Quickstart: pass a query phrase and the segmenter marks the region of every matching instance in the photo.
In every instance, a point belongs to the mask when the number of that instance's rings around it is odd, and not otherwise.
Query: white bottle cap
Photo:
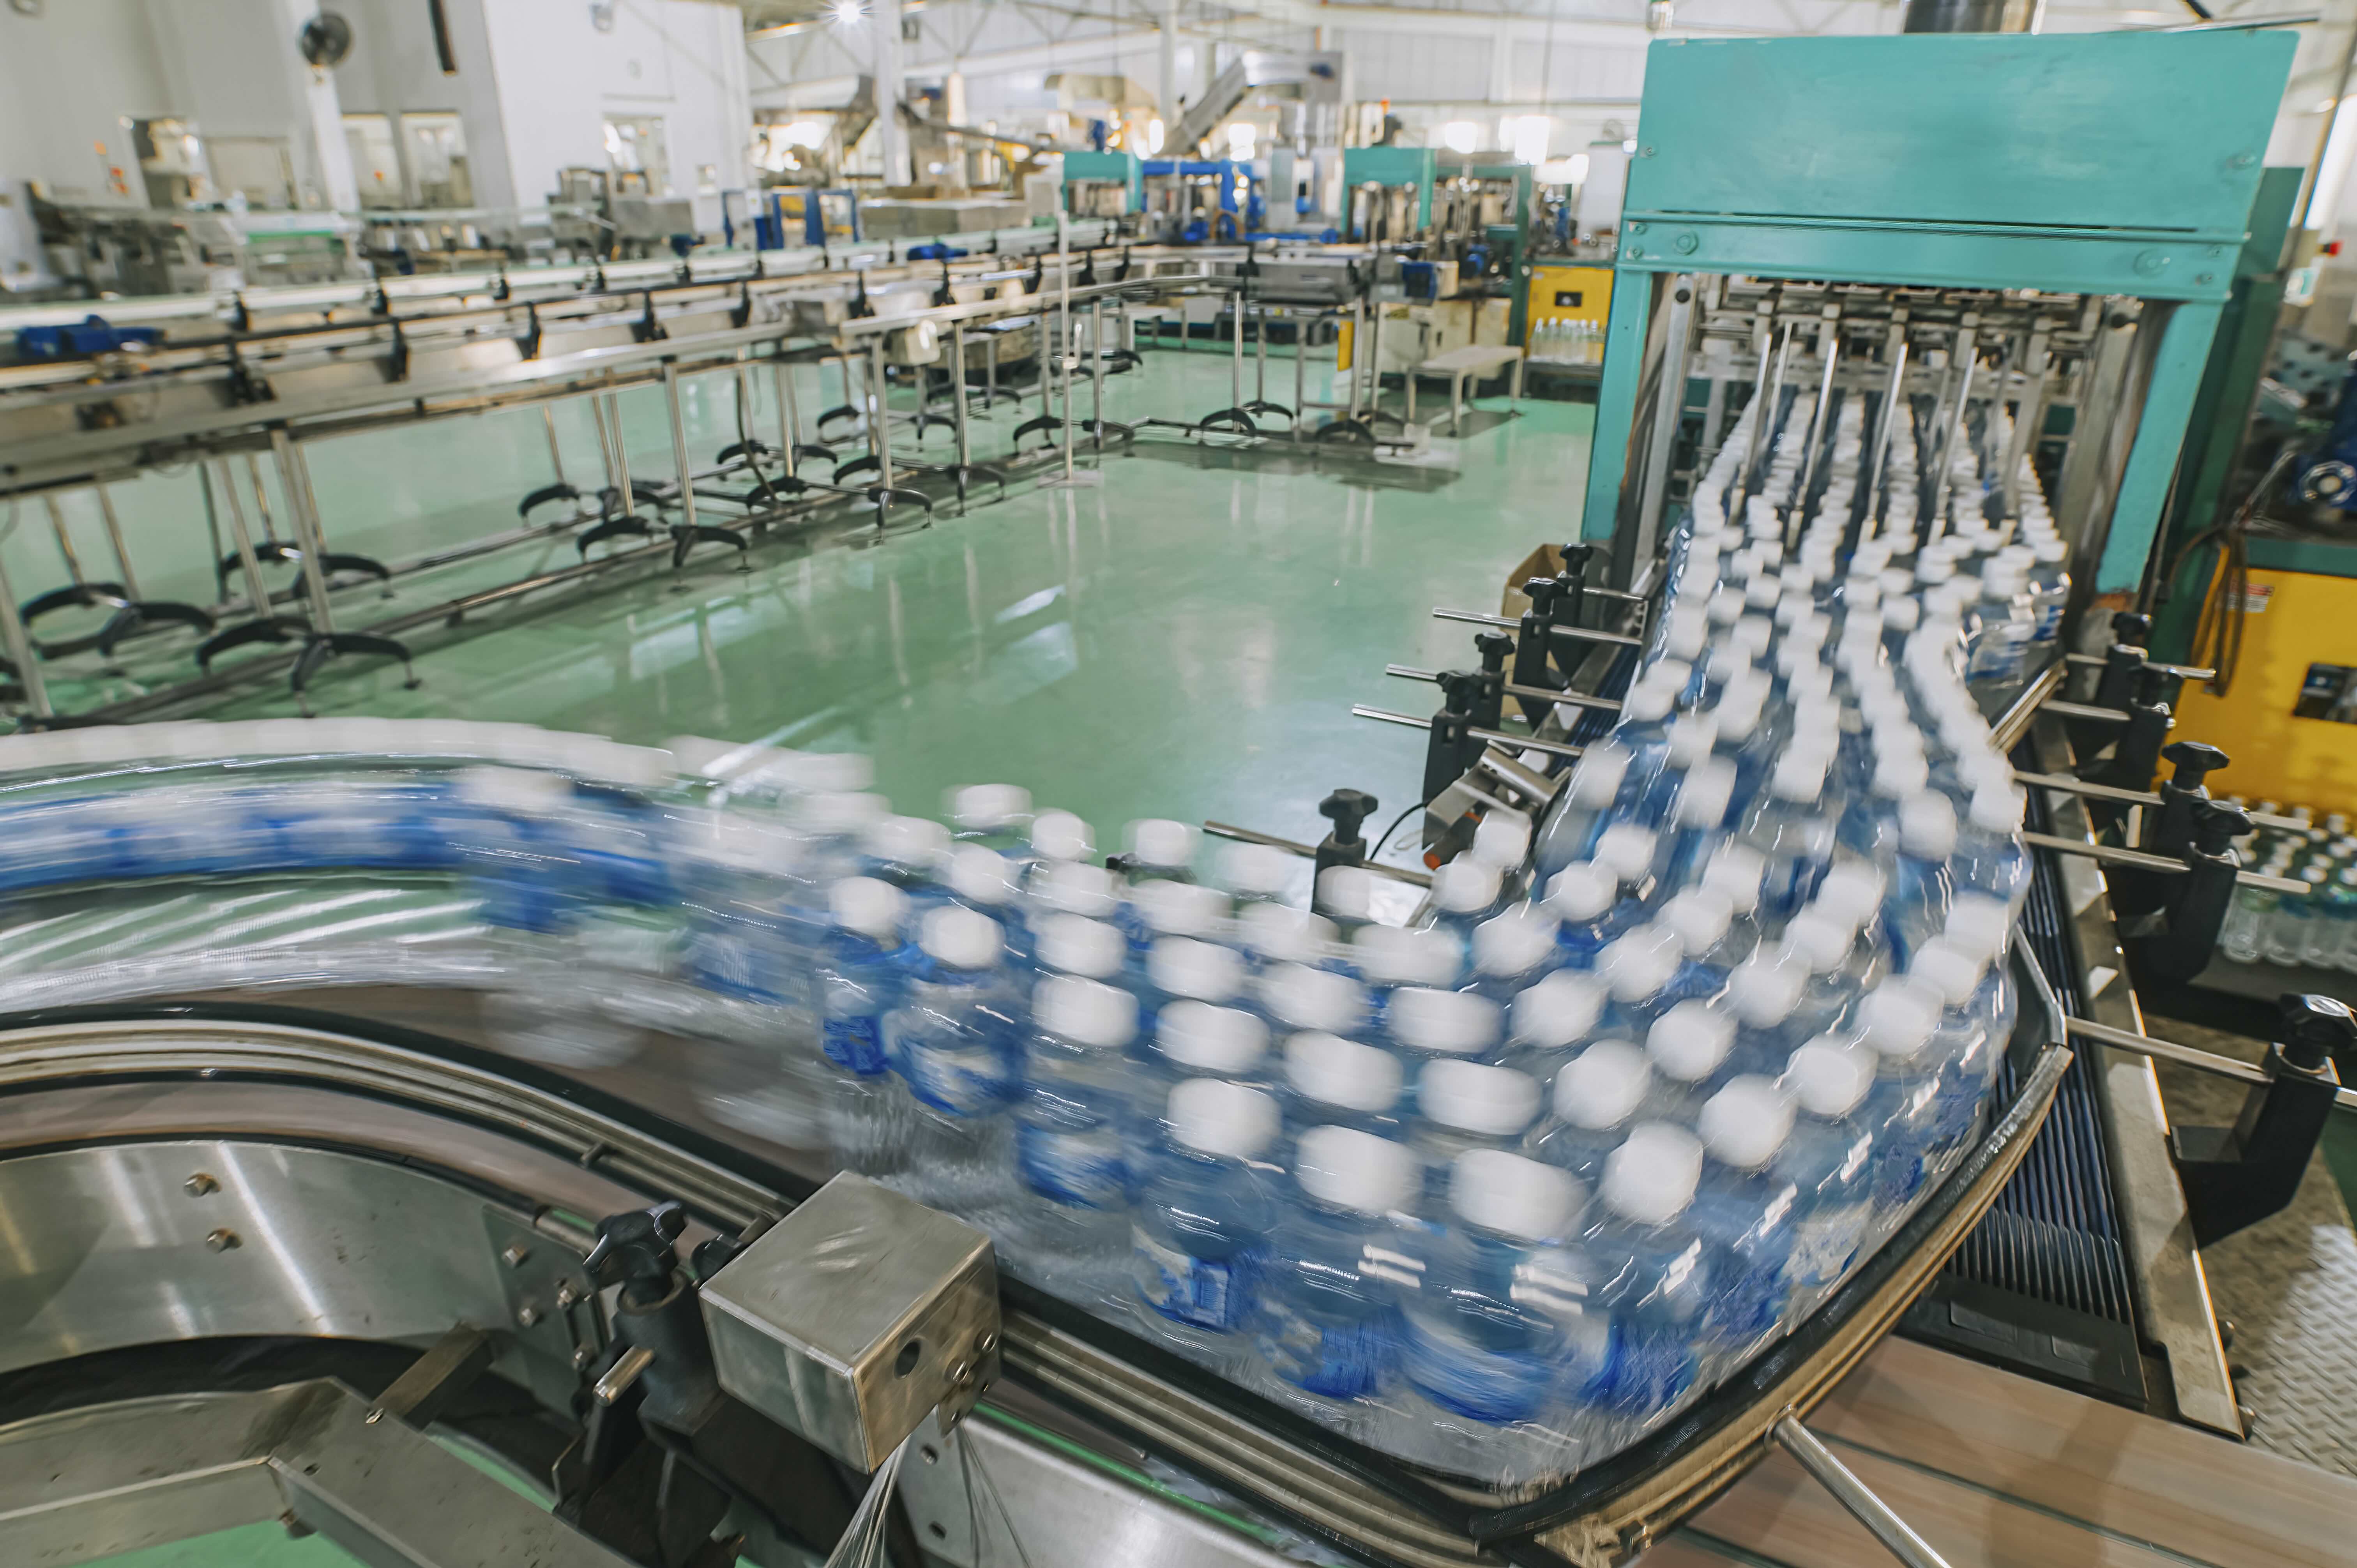
[[[1323,1032],[1305,1031],[1290,1036],[1285,1047],[1285,1077],[1293,1089],[1312,1101],[1368,1114],[1388,1112],[1396,1104],[1403,1084],[1403,1068],[1397,1058],[1387,1051]]]
[[[837,882],[830,891],[830,910],[834,925],[884,944],[896,939],[908,904],[902,890],[880,880],[866,877],[849,877]]]
[[[1299,858],[1269,845],[1248,843],[1232,843],[1222,848],[1219,880],[1232,894],[1266,899],[1282,895],[1290,884]]]
[[[1942,1007],[1939,998],[1925,988],[1905,979],[1889,979],[1866,993],[1858,1002],[1856,1018],[1862,1042],[1886,1059],[1905,1060],[1918,1056],[1927,1047],[1936,1030]]]
[[[1921,790],[1929,779],[1928,766],[1920,750],[1884,750],[1877,757],[1870,786],[1873,794],[1888,799],[1903,800]],[[1892,732],[1878,731],[1878,736]]]
[[[1693,765],[1677,789],[1672,821],[1680,828],[1705,830],[1719,829],[1724,823],[1737,780],[1737,768],[1729,758],[1707,756]]]
[[[930,819],[894,815],[870,825],[863,835],[862,847],[869,856],[897,865],[917,866],[931,870],[945,855],[951,841],[948,828]]]
[[[1035,870],[1028,886],[1033,897],[1046,908],[1096,918],[1112,914],[1118,903],[1113,875],[1103,868],[1077,860],[1051,860]]]
[[[1956,836],[1956,819],[1953,805],[1946,795],[1927,789],[1904,799],[1899,812],[1900,843],[1902,853],[1925,860],[1944,861],[1953,854]]]
[[[950,890],[959,897],[978,904],[995,906],[1009,902],[1015,891],[1010,877],[1011,868],[1005,855],[979,843],[958,844],[949,855],[944,880]]]
[[[1924,942],[1912,956],[1906,971],[1907,977],[1934,993],[1950,1008],[1960,1007],[1971,998],[1986,972],[1986,962],[1974,957],[1957,943],[1941,936]]]
[[[1829,1033],[1798,1047],[1790,1057],[1782,1082],[1803,1111],[1823,1119],[1835,1120],[1849,1115],[1866,1097],[1876,1069],[1873,1054],[1846,1043],[1836,1036]]]
[[[1609,806],[1616,798],[1633,757],[1627,747],[1615,741],[1605,740],[1587,746],[1575,766],[1568,785],[1571,803],[1592,811]]]
[[[1638,1109],[1652,1083],[1652,1065],[1643,1050],[1630,1041],[1614,1039],[1596,1042],[1557,1072],[1552,1097],[1554,1113],[1564,1122],[1593,1131],[1619,1125]]]
[[[1726,897],[1705,886],[1693,886],[1679,892],[1664,902],[1656,917],[1658,923],[1677,936],[1684,955],[1692,959],[1710,950],[1726,940],[1732,922],[1732,905]]]
[[[1525,901],[1477,926],[1471,934],[1471,956],[1477,972],[1486,976],[1509,977],[1526,974],[1556,956],[1557,918],[1542,908]]]
[[[1103,1049],[1126,1046],[1136,1036],[1137,1001],[1128,992],[1092,980],[1068,975],[1053,975],[1041,980],[1033,991],[1033,1018],[1043,1031],[1082,1045]]]
[[[1948,915],[1943,935],[1969,954],[1993,965],[2009,948],[2012,931],[2012,915],[2007,900],[1985,894],[1965,891],[1957,895]]]
[[[1684,1211],[1693,1199],[1703,1159],[1702,1144],[1689,1133],[1668,1123],[1650,1122],[1635,1127],[1606,1160],[1598,1194],[1609,1208],[1631,1222],[1642,1225],[1664,1225]]]
[[[1508,1136],[1527,1127],[1539,1110],[1539,1087],[1529,1076],[1515,1069],[1445,1058],[1426,1063],[1418,1076],[1416,1105],[1420,1117],[1458,1130],[1489,1136]]]
[[[1217,1078],[1192,1078],[1175,1085],[1168,1097],[1167,1114],[1171,1137],[1180,1144],[1217,1157],[1247,1160],[1262,1155],[1275,1140],[1279,1128],[1279,1111],[1274,1098],[1262,1091]]]
[[[1975,830],[1991,834],[2010,834],[2019,832],[2023,824],[2026,797],[2020,790],[1992,779],[1980,782],[1971,797],[1969,819]]]
[[[1166,880],[1152,880],[1140,883],[1130,890],[1129,899],[1144,925],[1157,935],[1205,936],[1212,932],[1227,911],[1227,898],[1218,889],[1200,885]]]
[[[1238,918],[1241,939],[1247,950],[1273,962],[1306,962],[1314,961],[1339,938],[1334,925],[1322,917],[1280,904],[1260,902],[1248,905]]]
[[[1386,1014],[1387,1027],[1394,1042],[1419,1051],[1472,1056],[1488,1050],[1498,1042],[1501,1025],[1500,1009],[1494,1002],[1472,993],[1421,988],[1401,988],[1391,994]]]
[[[951,822],[962,832],[1002,831],[1019,825],[1031,815],[1032,800],[1028,789],[1010,784],[979,784],[954,789],[949,792],[948,806]]]
[[[1355,932],[1350,944],[1352,961],[1367,982],[1379,984],[1448,987],[1458,978],[1460,958],[1457,943],[1448,934],[1436,929],[1413,929],[1372,924]]]
[[[1594,863],[1610,872],[1624,884],[1636,884],[1650,873],[1656,850],[1656,836],[1652,831],[1631,822],[1614,822],[1600,833],[1593,857]]]
[[[1653,1023],[1646,1037],[1646,1049],[1655,1067],[1668,1078],[1685,1083],[1698,1082],[1709,1077],[1723,1063],[1732,1045],[1736,1030],[1734,1020],[1700,999],[1676,1003]]]
[[[1706,1101],[1696,1117],[1696,1131],[1709,1155],[1724,1165],[1745,1170],[1756,1169],[1772,1158],[1789,1137],[1794,1118],[1794,1103],[1773,1080],[1759,1075],[1742,1075],[1731,1079]]]
[[[1674,704],[1675,693],[1664,684],[1649,680],[1639,681],[1625,696],[1622,715],[1623,722],[1657,723],[1667,717]]]
[[[1449,1194],[1450,1208],[1460,1219],[1481,1230],[1534,1243],[1565,1238],[1585,1202],[1577,1182],[1565,1171],[1502,1150],[1475,1148],[1459,1155],[1451,1166]]]
[[[1315,885],[1317,904],[1338,920],[1358,921],[1370,918],[1380,874],[1359,865],[1335,865],[1318,875]]]
[[[1194,1070],[1222,1076],[1234,1076],[1247,1071],[1259,1062],[1267,1048],[1268,1032],[1265,1024],[1251,1012],[1192,1000],[1178,1000],[1164,1005],[1156,1015],[1156,1042],[1164,1054]]]
[[[1829,760],[1823,752],[1809,750],[1792,750],[1781,757],[1771,775],[1770,786],[1771,794],[1778,800],[1793,803],[1813,802],[1823,795]]]
[[[1682,945],[1674,934],[1647,924],[1607,943],[1598,955],[1594,970],[1614,1001],[1631,1004],[1657,994],[1674,974],[1683,958]]]
[[[1198,841],[1198,830],[1184,822],[1167,819],[1141,819],[1127,824],[1126,836],[1130,855],[1141,865],[1160,870],[1183,870],[1192,865]]]
[[[1730,974],[1725,996],[1727,1006],[1743,1025],[1757,1028],[1770,1028],[1785,1021],[1797,1006],[1810,977],[1810,965],[1785,953],[1761,950],[1735,968]]]
[[[1182,937],[1165,937],[1155,940],[1147,953],[1146,969],[1148,980],[1161,991],[1178,996],[1218,1004],[1229,1001],[1243,984],[1244,970],[1242,955],[1225,946]]]
[[[1872,865],[1854,861],[1834,866],[1822,880],[1812,902],[1837,921],[1847,925],[1853,936],[1880,908],[1886,892],[1884,875]]]
[[[1521,992],[1512,1001],[1511,1012],[1512,1034],[1515,1041],[1544,1048],[1563,1048],[1577,1043],[1593,1030],[1608,998],[1603,985],[1589,972],[1559,969]]]
[[[1612,872],[1587,861],[1566,866],[1549,882],[1546,894],[1547,907],[1563,921],[1581,925],[1597,919],[1612,908],[1619,896],[1620,878]]]
[[[1354,1028],[1365,1016],[1366,1004],[1362,989],[1347,976],[1299,964],[1284,964],[1264,974],[1259,987],[1262,999],[1277,1020],[1294,1028],[1341,1032]]]
[[[1499,807],[1485,814],[1476,830],[1469,854],[1473,860],[1508,872],[1520,866],[1529,850],[1532,834],[1530,819],[1524,813]]]
[[[1700,884],[1727,899],[1733,916],[1748,916],[1757,911],[1766,874],[1766,857],[1746,844],[1729,841],[1716,847],[1704,867]]]
[[[1060,913],[1047,916],[1036,925],[1036,957],[1044,967],[1092,979],[1106,980],[1119,972],[1125,957],[1126,942],[1121,931],[1110,924],[1074,914]]]
[[[1032,820],[1028,840],[1034,852],[1050,861],[1086,861],[1093,854],[1093,833],[1086,822],[1070,811],[1051,810],[1038,813]]]
[[[996,963],[1003,948],[1003,933],[997,922],[985,915],[960,907],[949,906],[930,909],[920,922],[919,947],[929,958],[955,969],[979,972]]]
[[[1459,858],[1439,867],[1434,874],[1430,893],[1434,906],[1444,912],[1464,914],[1480,912],[1491,908],[1499,900],[1501,880],[1497,867],[1467,858]]]
[[[1401,1209],[1420,1183],[1415,1158],[1405,1145],[1358,1129],[1329,1125],[1304,1131],[1296,1146],[1294,1174],[1303,1191],[1316,1202],[1374,1218]]]

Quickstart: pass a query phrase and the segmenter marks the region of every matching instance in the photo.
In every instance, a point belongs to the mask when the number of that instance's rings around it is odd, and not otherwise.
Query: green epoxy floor
[[[902,508],[888,536],[843,526],[760,547],[744,575],[721,550],[698,553],[684,574],[490,613],[464,635],[419,634],[421,687],[404,691],[394,668],[337,664],[314,690],[320,713],[517,720],[652,744],[683,733],[874,754],[879,787],[905,810],[932,811],[949,785],[1013,780],[1095,822],[1108,843],[1124,821],[1148,814],[1234,821],[1311,840],[1323,833],[1315,801],[1342,783],[1370,789],[1396,811],[1420,780],[1421,740],[1413,731],[1350,717],[1353,701],[1428,713],[1434,690],[1383,676],[1385,662],[1460,667],[1470,660],[1469,628],[1428,618],[1434,605],[1492,608],[1507,573],[1534,544],[1576,532],[1592,406],[1524,401],[1518,417],[1472,421],[1449,466],[1407,467],[1150,440],[1104,461],[1096,488],[1015,489],[924,529]],[[511,413],[317,445],[310,457],[332,546],[395,557],[512,524],[514,498],[548,478],[540,415]],[[143,565],[158,538],[188,549],[142,575],[146,592],[204,595],[204,528],[192,478],[184,475],[116,491]],[[1231,402],[1226,353],[1150,350],[1143,371],[1106,381],[1109,417],[1197,416]],[[575,558],[568,540],[404,580],[389,601],[370,586],[338,595],[339,623],[348,625]],[[735,435],[731,377],[689,385],[690,449],[706,456]],[[45,521],[28,517],[8,546],[20,597],[60,575]],[[661,398],[650,391],[629,403],[634,475],[668,472]],[[197,711],[222,717],[293,714],[281,680]],[[137,689],[84,659],[87,682],[55,681],[69,703]],[[561,424],[578,481],[597,447],[580,404]],[[843,400],[837,375],[802,371],[803,418]],[[1037,401],[975,428],[978,456],[999,447]],[[1269,393],[1290,398],[1291,367],[1274,346]],[[170,651],[186,670],[185,645],[156,640],[135,668]],[[752,428],[776,426],[758,376]],[[1312,396],[1333,372],[1313,359]],[[102,536],[87,525],[86,568]]]
[[[1386,661],[1444,667],[1469,662],[1469,628],[1430,620],[1434,605],[1492,608],[1507,573],[1537,543],[1575,535],[1593,410],[1587,404],[1523,402],[1518,417],[1473,421],[1450,466],[1394,467],[1209,446],[1148,444],[1104,460],[1096,488],[1015,490],[929,528],[832,529],[761,547],[745,575],[715,551],[683,574],[490,616],[461,637],[419,639],[421,686],[404,691],[395,670],[339,667],[313,690],[321,714],[509,719],[655,744],[682,733],[874,754],[879,786],[906,810],[933,811],[950,785],[1008,779],[1091,819],[1109,844],[1125,820],[1149,814],[1234,821],[1309,840],[1323,834],[1315,802],[1337,784],[1372,789],[1391,813],[1412,800],[1422,772],[1419,734],[1349,716],[1352,702],[1428,713],[1434,689],[1384,678]],[[548,478],[539,415],[510,413],[323,444],[310,456],[332,545],[395,558],[512,525],[514,498]],[[203,515],[192,477],[182,473],[118,488],[114,495],[148,594],[210,599]],[[1106,385],[1109,418],[1194,417],[1230,403],[1226,355],[1167,348]],[[351,1561],[334,1548],[264,1524],[111,1560],[114,1568],[321,1568]],[[563,541],[404,582],[388,604],[371,587],[338,596],[344,624],[439,599],[574,556]],[[186,663],[185,640],[142,649],[128,678],[80,660],[52,681],[68,703],[136,692],[140,673]],[[4,545],[20,598],[63,579],[45,519],[32,510]],[[726,378],[690,387],[690,447],[705,456],[735,435]],[[661,400],[650,392],[629,402],[634,474],[666,473]],[[198,712],[246,718],[296,713],[279,681]],[[97,577],[102,537],[84,498],[69,501],[88,574]],[[580,481],[596,442],[577,404],[560,424]],[[838,381],[803,373],[804,418],[842,401]],[[1036,403],[976,428],[977,455],[997,448]],[[1292,371],[1275,349],[1270,394],[1289,399]],[[1330,362],[1313,365],[1313,396]]]

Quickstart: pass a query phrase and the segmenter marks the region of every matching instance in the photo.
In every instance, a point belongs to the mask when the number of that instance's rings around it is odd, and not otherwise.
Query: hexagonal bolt
[[[205,1244],[210,1251],[219,1253],[238,1248],[242,1243],[237,1234],[227,1229],[215,1229],[205,1236]]]
[[[184,1184],[184,1190],[190,1197],[203,1197],[220,1191],[220,1183],[214,1176],[199,1170],[188,1177]]]
[[[561,1310],[569,1309],[584,1299],[584,1294],[571,1280],[559,1282],[554,1295],[555,1305]]]
[[[541,1313],[535,1305],[530,1303],[525,1303],[517,1309],[516,1317],[518,1324],[526,1328],[533,1327],[541,1319]]]
[[[571,1364],[576,1371],[585,1370],[596,1361],[597,1353],[592,1346],[584,1345],[576,1348],[571,1358]]]
[[[519,1244],[507,1246],[500,1255],[502,1262],[511,1269],[520,1268],[527,1262],[531,1255],[530,1250]]]

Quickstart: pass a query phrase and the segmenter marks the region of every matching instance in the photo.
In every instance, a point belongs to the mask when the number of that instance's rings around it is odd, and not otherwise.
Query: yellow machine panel
[[[2179,709],[2179,731],[2216,745],[2232,759],[2230,767],[2207,780],[2212,792],[2314,807],[2319,817],[2330,811],[2357,812],[2357,578],[2255,568],[2250,572],[2240,657],[2231,692],[2222,699],[2191,684],[2185,689]]]
[[[1608,265],[1569,264],[1539,264],[1529,269],[1526,318],[1532,324],[1553,319],[1584,321],[1602,325],[1609,317],[1613,279],[1613,269]]]

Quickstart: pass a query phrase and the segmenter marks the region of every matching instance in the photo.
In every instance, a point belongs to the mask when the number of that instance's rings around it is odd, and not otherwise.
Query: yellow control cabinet
[[[1547,320],[1571,320],[1603,324],[1609,317],[1614,273],[1609,265],[1577,264],[1537,264],[1530,268],[1527,285],[1526,320],[1533,325]]]
[[[2216,745],[2232,759],[2228,768],[2207,780],[2212,793],[2311,806],[2319,817],[2332,811],[2357,813],[2357,577],[2255,568],[2249,572],[2240,657],[2230,693],[2222,698],[2189,683],[2180,701],[2177,734]]]

